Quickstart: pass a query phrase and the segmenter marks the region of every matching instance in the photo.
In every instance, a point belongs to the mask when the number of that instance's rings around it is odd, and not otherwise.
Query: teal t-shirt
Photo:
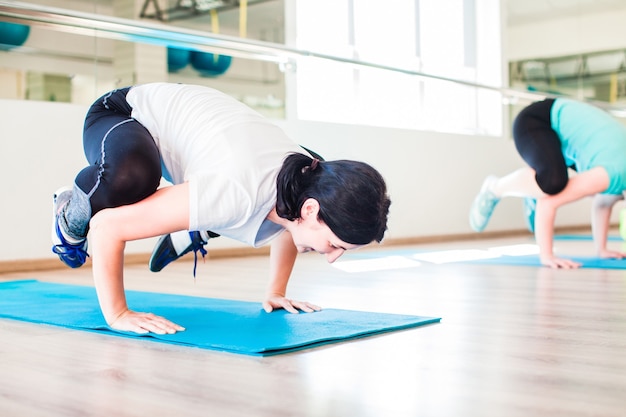
[[[572,100],[557,98],[554,103],[551,110],[551,127],[558,135],[562,143],[562,151],[568,166],[575,165],[578,172],[583,172],[598,166],[604,167],[610,177],[610,182],[605,194],[620,194],[626,190],[626,127],[604,110],[588,104]]]

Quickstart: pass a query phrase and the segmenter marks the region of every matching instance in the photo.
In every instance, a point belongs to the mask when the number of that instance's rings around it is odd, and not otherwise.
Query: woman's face
[[[292,235],[293,241],[299,253],[314,251],[324,255],[329,263],[333,263],[337,259],[347,250],[355,249],[362,246],[348,243],[341,240],[335,235],[327,225],[317,219],[319,208],[319,203],[314,199],[307,199],[303,205],[300,219],[294,221],[292,226],[288,229]]]

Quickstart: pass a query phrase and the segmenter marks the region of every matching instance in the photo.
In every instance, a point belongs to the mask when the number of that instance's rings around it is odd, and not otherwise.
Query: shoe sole
[[[58,208],[57,204],[57,200],[58,196],[67,191],[71,191],[73,189],[67,185],[56,190],[53,195],[52,214],[52,219],[51,238],[54,245],[59,244],[57,235],[56,231]]]

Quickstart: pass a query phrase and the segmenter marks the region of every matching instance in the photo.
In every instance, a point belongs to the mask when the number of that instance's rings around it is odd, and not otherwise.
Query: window
[[[500,94],[495,91],[379,68],[383,66],[497,87],[501,86],[500,29],[499,0],[389,0],[377,3],[360,0],[298,0],[296,4],[296,45],[298,49],[374,64],[370,67],[312,57],[299,61],[297,71],[297,112],[300,119],[465,133],[475,133],[500,135],[502,130],[502,107]]]

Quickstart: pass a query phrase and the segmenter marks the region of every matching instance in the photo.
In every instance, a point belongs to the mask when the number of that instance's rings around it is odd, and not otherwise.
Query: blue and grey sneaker
[[[534,233],[535,225],[535,219],[536,205],[537,201],[533,198],[528,197],[523,199],[523,204],[524,216],[528,230],[532,233]]]
[[[53,219],[51,236],[53,245],[52,248],[53,253],[57,254],[62,262],[72,268],[77,268],[81,266],[85,263],[88,256],[87,249],[87,238],[74,242],[70,242],[68,238],[64,236],[59,225],[59,217],[62,213],[64,207],[69,201],[72,195],[72,188],[68,187],[64,187],[57,190],[53,196]]]
[[[194,252],[194,264],[193,275],[196,276],[197,257],[197,253],[200,252],[203,258],[206,256],[207,252],[204,246],[210,238],[214,238],[220,235],[209,231],[181,231],[161,236],[154,248],[149,263],[149,269],[153,272],[160,272],[165,266],[193,250]]]
[[[469,220],[471,228],[478,232],[482,232],[485,228],[497,204],[500,200],[490,189],[491,185],[498,179],[494,176],[490,176],[485,179],[482,185],[480,192],[475,198],[470,209]]]

